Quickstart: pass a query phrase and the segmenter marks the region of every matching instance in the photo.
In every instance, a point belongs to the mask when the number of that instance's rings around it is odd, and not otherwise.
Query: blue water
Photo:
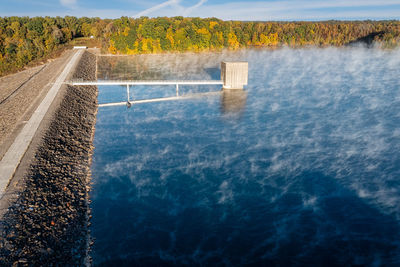
[[[218,64],[224,60],[245,60],[249,62],[249,84],[243,93],[218,95],[191,100],[135,105],[129,109],[125,106],[100,108],[97,117],[92,170],[93,176],[92,205],[92,234],[95,239],[92,255],[95,266],[268,266],[337,265],[400,266],[400,51],[357,48],[339,49],[314,49],[261,51],[249,50],[238,52],[152,56],[136,58],[150,73],[147,77],[155,77],[153,70],[164,74],[162,78],[213,79],[219,78]],[[175,87],[136,87],[131,89],[136,99],[174,95]],[[125,100],[125,87],[99,87],[99,103]],[[204,89],[185,87],[183,91],[219,90],[214,87]]]

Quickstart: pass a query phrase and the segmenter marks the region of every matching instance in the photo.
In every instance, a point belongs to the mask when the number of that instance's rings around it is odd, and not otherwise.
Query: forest
[[[78,37],[89,36],[95,36],[102,39],[103,33],[103,28],[111,21],[103,20],[96,18],[79,18],[67,16],[68,17],[36,17],[32,18],[26,17],[0,17],[0,76],[21,69],[30,62],[48,57],[58,50],[67,48],[69,43],[74,39]]]
[[[228,49],[232,50],[249,47],[262,47],[271,48],[283,46],[295,47],[310,46],[343,46],[359,41],[370,45],[375,44],[384,48],[392,48],[400,46],[400,21],[334,21],[312,22],[258,22],[224,21],[214,18],[161,17],[157,18],[142,17],[137,19],[122,17],[118,19],[80,18],[67,16],[63,17],[0,17],[0,76],[11,71],[21,69],[32,61],[47,57],[55,51],[67,46],[76,38],[90,37],[99,41],[103,53],[120,54],[134,54],[191,51],[195,52]]]

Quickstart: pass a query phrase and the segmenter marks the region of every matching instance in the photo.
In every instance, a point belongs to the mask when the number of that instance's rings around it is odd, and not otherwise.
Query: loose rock
[[[88,191],[90,172],[89,168],[91,152],[93,148],[92,141],[97,109],[97,86],[68,86],[67,92],[52,121],[45,135],[25,178],[25,186],[15,203],[4,215],[0,244],[0,266],[82,266],[87,255],[88,219],[89,212]],[[75,71],[74,79],[96,80],[96,60],[95,56],[85,51]]]

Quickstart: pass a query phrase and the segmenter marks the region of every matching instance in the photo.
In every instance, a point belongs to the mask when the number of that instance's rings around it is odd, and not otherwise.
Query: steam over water
[[[135,105],[131,108],[121,107],[100,108],[97,120],[93,161],[92,232],[95,242],[92,255],[95,265],[121,266],[144,265],[230,266],[279,264],[283,266],[292,265],[400,265],[400,51],[356,48],[337,48],[266,51],[248,50],[240,52],[146,56],[140,56],[113,62],[114,69],[103,70],[101,79],[113,79],[124,70],[131,75],[130,79],[220,79],[218,66],[222,60],[244,60],[249,62],[249,84],[244,93],[226,94],[191,100]],[[175,95],[175,87],[138,87],[130,91],[138,99]],[[100,87],[99,102],[124,101],[126,88],[117,87]],[[183,93],[221,89],[217,87],[188,87],[182,87]]]

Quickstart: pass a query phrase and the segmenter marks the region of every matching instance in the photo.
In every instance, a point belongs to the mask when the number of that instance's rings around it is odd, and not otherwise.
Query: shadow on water
[[[204,68],[204,70],[210,77],[210,79],[215,80],[220,80],[221,78],[221,70],[218,68]]]
[[[382,213],[332,178],[317,172],[305,172],[289,179],[284,177],[270,177],[271,183],[261,186],[255,181],[235,184],[237,198],[234,204],[221,205],[212,201],[207,207],[200,205],[187,205],[201,194],[197,192],[192,195],[183,188],[190,177],[182,173],[176,172],[165,185],[166,189],[154,188],[155,191],[164,191],[173,194],[165,199],[156,194],[149,196],[145,200],[126,195],[129,181],[122,182],[118,187],[125,199],[107,200],[112,211],[107,220],[121,220],[114,222],[113,239],[118,240],[118,244],[109,244],[102,249],[101,259],[94,266],[264,266],[268,265],[279,266],[353,266],[380,265],[393,266],[400,264],[399,253],[400,227],[395,219]],[[185,208],[180,214],[171,214],[167,202],[170,197],[178,199]],[[209,170],[209,180],[204,183],[213,183],[225,174],[218,170]],[[126,211],[131,215],[113,217],[110,215],[123,214],[127,215]],[[115,188],[115,182],[110,182],[110,186]],[[270,195],[278,195],[271,201]],[[281,191],[282,187],[288,190]],[[172,238],[170,233],[175,233]]]
[[[374,41],[376,37],[381,38],[384,34],[386,32],[382,31],[378,31],[380,32],[374,32],[367,35],[363,37],[361,37],[353,41],[351,41],[347,44],[345,45],[350,46],[356,46],[359,44],[365,45],[366,47],[371,48],[373,45]]]
[[[378,208],[372,206],[353,192],[344,187],[334,178],[325,176],[320,173],[306,172],[297,177],[298,181],[294,184],[289,192],[276,202],[275,211],[283,210],[295,212],[295,208],[299,201],[296,192],[302,192],[306,195],[316,197],[312,202],[304,206],[309,205],[309,209],[305,208],[300,212],[295,220],[286,222],[291,228],[286,240],[281,243],[274,256],[269,263],[275,264],[294,265],[343,266],[348,265],[356,266],[377,265],[395,265],[400,263],[400,249],[398,241],[400,237],[398,223],[395,218],[382,213]],[[287,214],[280,214],[283,222]],[[260,249],[260,257],[264,250]],[[259,260],[260,264],[264,260]]]

